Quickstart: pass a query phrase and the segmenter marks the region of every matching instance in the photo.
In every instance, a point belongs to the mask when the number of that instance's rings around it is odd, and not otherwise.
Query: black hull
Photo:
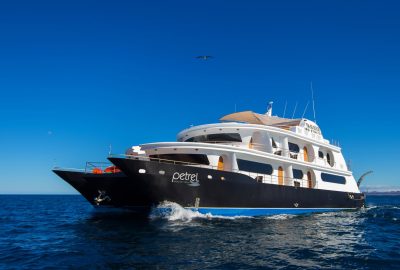
[[[74,171],[60,170],[55,169],[54,172],[78,191],[91,204],[96,207],[100,206],[105,207],[130,208],[139,207],[141,208],[146,207],[150,209],[152,202],[147,201],[147,197],[140,189],[137,182],[133,181],[122,172],[116,173],[110,173],[98,174]],[[101,196],[100,193],[101,191],[105,191],[105,195]],[[99,199],[105,199],[100,202]]]
[[[88,201],[94,205],[108,206],[147,210],[163,201],[175,202],[184,207],[197,209],[204,213],[208,212],[222,214],[224,209],[227,215],[235,213],[244,213],[244,209],[251,209],[253,214],[264,213],[296,213],[344,209],[356,209],[364,206],[364,194],[342,192],[258,183],[254,179],[242,174],[195,167],[131,159],[117,158],[108,159],[125,173],[96,175],[89,173],[63,171],[55,170],[57,174],[69,183],[83,195]],[[105,192],[100,196],[101,202],[94,200],[99,197],[100,192]],[[232,211],[232,209],[242,209],[242,211]],[[258,211],[262,209],[274,211]]]

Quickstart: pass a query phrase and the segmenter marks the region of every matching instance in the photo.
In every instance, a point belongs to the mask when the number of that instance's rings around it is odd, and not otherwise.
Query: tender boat
[[[154,207],[165,201],[175,202],[186,208],[205,214],[255,216],[277,214],[291,214],[364,208],[365,198],[346,163],[339,146],[334,145],[324,138],[320,129],[315,122],[307,119],[290,119],[272,116],[272,105],[266,113],[261,114],[250,111],[239,112],[223,116],[220,123],[195,126],[181,131],[177,136],[177,142],[150,143],[131,147],[122,155],[110,155],[107,159],[116,166],[103,168],[97,164],[87,162],[86,169],[78,170],[57,168],[53,171],[70,184],[96,207],[114,207],[127,209],[146,214]]]

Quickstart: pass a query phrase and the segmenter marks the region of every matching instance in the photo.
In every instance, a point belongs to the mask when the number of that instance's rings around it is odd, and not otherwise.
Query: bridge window
[[[210,165],[207,155],[199,154],[160,154],[158,155],[150,155],[150,160],[163,162],[166,163],[182,164],[189,163],[193,163],[205,165]]]
[[[255,162],[246,160],[238,159],[237,160],[239,170],[244,171],[246,171],[256,173],[271,175],[273,171],[273,169],[271,165],[270,164]]]
[[[221,133],[217,134],[208,134],[192,137],[186,140],[186,142],[214,142],[218,143],[229,142],[242,142],[242,140],[240,134],[236,133]]]
[[[296,153],[299,153],[300,151],[299,146],[296,144],[290,142],[288,143],[289,149],[289,151]]]
[[[319,151],[318,154],[319,158],[323,159],[324,157],[324,153],[321,151]]]
[[[325,173],[321,173],[321,179],[326,182],[329,182],[339,184],[346,184],[346,178],[342,176],[334,175]]]

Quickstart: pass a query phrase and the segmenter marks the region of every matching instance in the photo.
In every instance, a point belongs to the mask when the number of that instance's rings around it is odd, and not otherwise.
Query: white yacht
[[[160,142],[143,144],[129,148],[124,155],[112,155],[108,158],[115,166],[103,170],[97,167],[90,171],[82,171],[55,169],[56,173],[73,186],[95,206],[119,207],[128,208],[141,213],[146,213],[153,207],[164,201],[171,201],[196,211],[219,215],[247,215],[252,216],[277,214],[317,212],[359,208],[364,206],[365,199],[345,161],[340,147],[333,145],[323,137],[321,130],[316,123],[307,119],[289,119],[272,116],[272,105],[264,115],[250,111],[239,112],[223,116],[220,123],[195,126],[181,131],[177,136],[177,142]]]

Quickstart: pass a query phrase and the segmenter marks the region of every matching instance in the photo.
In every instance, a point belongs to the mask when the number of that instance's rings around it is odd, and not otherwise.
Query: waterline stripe
[[[353,210],[357,208],[215,208],[209,207],[199,208],[187,207],[185,208],[193,211],[197,211],[202,214],[209,214],[223,216],[263,216],[285,214],[301,214],[310,213],[327,212],[347,210]]]

